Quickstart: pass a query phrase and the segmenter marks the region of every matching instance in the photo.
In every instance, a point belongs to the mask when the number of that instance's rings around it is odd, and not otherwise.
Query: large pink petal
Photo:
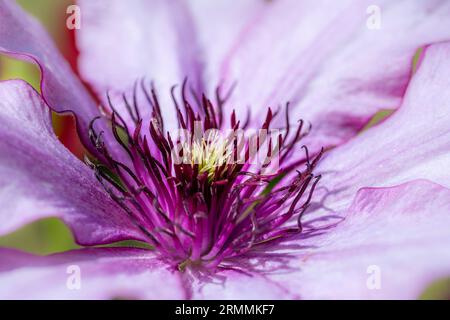
[[[358,189],[362,187],[381,186],[389,186],[416,179],[428,179],[450,188],[450,171],[445,169],[450,166],[450,76],[450,43],[443,43],[428,47],[425,51],[423,60],[408,89],[401,107],[393,116],[378,126],[366,131],[347,144],[331,151],[325,159],[319,164],[318,168],[323,174],[322,186],[326,187],[329,192],[324,204],[334,210],[347,207]]]
[[[66,252],[44,257],[40,257],[9,249],[0,249],[0,284],[0,298],[5,299],[109,299],[122,298],[147,299],[278,299],[295,297],[280,285],[261,275],[246,275],[231,271],[217,275],[206,281],[195,280],[192,284],[186,274],[171,270],[168,266],[157,259],[152,252],[146,250],[123,248],[93,248]],[[80,271],[80,290],[70,289],[70,278],[74,271]]]
[[[124,248],[94,248],[90,249],[77,250],[44,257],[36,256],[14,250],[0,249],[0,284],[0,298],[39,299],[101,299],[124,298],[147,299],[275,299],[299,298],[280,285],[261,274],[255,274],[249,275],[232,271],[225,272],[212,276],[208,279],[204,280],[195,279],[172,269],[157,259],[153,253],[147,250]],[[74,270],[74,265],[80,272],[81,290],[70,290],[66,285],[70,275],[67,270]]]
[[[142,239],[139,231],[131,224],[126,215],[108,196],[97,181],[92,171],[67,150],[58,140],[52,129],[49,109],[35,90],[23,81],[13,80],[0,83],[0,204],[0,234],[8,233],[34,220],[51,216],[60,217],[72,228],[79,243],[86,244],[102,243],[131,238]]]
[[[17,58],[30,61],[39,65],[42,73],[41,89],[44,99],[51,108],[58,112],[71,111],[76,114],[80,137],[89,149],[90,144],[88,138],[88,127],[89,123],[99,112],[95,102],[83,86],[71,69],[69,65],[64,59],[44,29],[36,20],[25,13],[14,1],[8,0],[2,0],[0,3],[0,53],[11,55]]]
[[[253,115],[263,117],[266,106],[276,107],[290,100],[292,124],[301,117],[312,122],[315,142],[324,145],[338,144],[355,135],[366,121],[380,108],[395,108],[399,106],[410,76],[413,56],[420,46],[450,38],[450,3],[446,1],[374,1],[348,0],[340,1],[320,0],[288,1],[266,1],[257,6],[251,15],[231,9],[235,4],[228,3],[229,8],[220,5],[215,12],[195,10],[200,36],[207,60],[221,61],[221,67],[207,82],[213,85],[224,80],[226,89],[238,82],[229,104],[245,116],[247,105],[252,106]],[[212,35],[217,29],[219,37],[225,25],[241,24],[240,18],[248,19],[228,49],[221,47],[222,54],[220,58]],[[370,16],[366,11],[369,5],[377,4],[381,10],[381,30],[371,30],[366,27],[366,22]],[[227,21],[212,18],[226,11],[234,12]]]
[[[159,0],[152,1],[138,0],[125,1],[118,0],[108,1],[78,1],[83,15],[83,25],[77,34],[77,43],[81,53],[79,63],[80,71],[87,81],[91,83],[101,99],[106,100],[106,92],[110,89],[116,108],[122,111],[122,116],[126,118],[126,112],[119,93],[132,91],[135,82],[145,78],[148,86],[152,79],[158,91],[164,114],[169,122],[173,122],[175,115],[172,101],[170,97],[170,88],[174,85],[180,85],[185,77],[189,78],[190,85],[197,93],[202,91],[202,67],[201,53],[197,46],[193,23],[189,11],[184,2]],[[148,119],[151,109],[142,96],[141,116]]]
[[[292,269],[267,276],[288,290],[299,293],[302,298],[311,299],[415,299],[434,280],[450,275],[450,228],[450,190],[434,183],[422,180],[408,183],[396,187],[384,188],[367,188],[359,191],[352,205],[343,214],[346,219],[322,235],[298,242],[305,247],[314,246],[313,248],[300,250],[294,253],[289,265]],[[381,276],[378,288],[376,279],[377,275]]]
[[[5,249],[0,249],[0,298],[5,299],[122,299],[126,298],[145,299],[182,299],[187,297],[181,278],[173,272],[169,271],[165,265],[156,258],[152,252],[146,250],[123,248],[94,248],[67,252],[45,257],[40,257]],[[80,286],[78,290],[77,285],[76,273],[79,274]]]
[[[39,257],[13,250],[0,249],[0,280],[2,284],[0,291],[0,298],[39,299],[103,299],[122,298],[155,299],[276,299],[295,297],[280,285],[261,275],[255,274],[251,276],[231,271],[213,276],[207,281],[192,280],[185,274],[171,271],[168,266],[159,261],[152,252],[138,249],[118,248],[97,248],[79,250],[43,257]],[[69,275],[66,270],[73,270],[73,265],[81,270],[81,290],[70,290],[66,285]]]
[[[222,80],[220,76],[221,66],[226,59],[233,54],[246,40],[246,38],[254,26],[261,22],[262,14],[266,9],[272,5],[266,1],[256,0],[236,1],[232,3],[226,0],[206,1],[208,0],[188,0],[189,7],[194,19],[197,33],[198,41],[201,46],[202,55],[206,62],[204,65],[204,78],[208,80],[205,84],[206,88],[210,90],[211,95]]]

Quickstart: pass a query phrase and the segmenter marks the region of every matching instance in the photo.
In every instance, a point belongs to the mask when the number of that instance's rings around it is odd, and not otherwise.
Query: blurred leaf
[[[361,133],[374,126],[378,124],[390,116],[395,110],[391,109],[382,109],[376,113],[366,125],[359,133]]]
[[[419,299],[424,300],[450,300],[450,278],[444,278],[446,279],[441,279],[432,283],[431,285],[426,288],[419,298]]]
[[[154,246],[144,242],[132,240],[127,240],[123,241],[117,242],[111,244],[103,245],[97,247],[119,247],[138,248],[145,249],[154,250]]]
[[[72,234],[68,227],[58,218],[46,218],[32,223],[12,233],[2,237],[0,237],[0,247],[16,248],[28,252],[42,255],[64,251],[80,247],[75,244]]]
[[[17,60],[4,56],[0,56],[0,80],[15,79],[22,79],[26,81],[34,87],[38,91],[40,91],[40,73],[38,67],[30,63]]]
[[[423,51],[424,48],[418,48],[416,52],[413,59],[412,70],[413,74],[417,69],[418,65],[419,62],[421,57],[422,57]]]

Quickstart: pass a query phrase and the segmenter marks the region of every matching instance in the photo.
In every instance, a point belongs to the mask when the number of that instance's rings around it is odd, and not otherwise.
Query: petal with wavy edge
[[[0,201],[2,205],[0,209],[0,233],[5,234],[38,219],[51,216],[61,218],[74,232],[77,241],[82,244],[95,244],[128,239],[145,239],[120,208],[110,199],[96,179],[93,172],[73,155],[59,142],[52,129],[49,109],[38,94],[32,87],[20,80],[0,81]]]

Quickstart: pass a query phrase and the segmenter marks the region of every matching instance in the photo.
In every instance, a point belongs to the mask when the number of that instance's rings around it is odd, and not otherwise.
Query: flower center
[[[227,164],[232,163],[233,159],[232,160],[233,151],[230,147],[228,142],[218,133],[215,131],[210,133],[209,133],[207,137],[202,137],[199,139],[193,141],[192,143],[184,142],[182,146],[183,150],[183,163],[191,164],[191,168],[198,164],[198,170],[200,174],[206,173],[210,181],[213,181],[216,176],[216,170]],[[224,172],[222,171],[217,177],[221,177]]]
[[[249,118],[242,124],[232,111],[228,124],[224,124],[223,105],[227,102],[217,91],[215,104],[205,97],[187,97],[185,82],[177,98],[173,87],[171,94],[178,121],[178,130],[171,132],[164,130],[164,123],[159,100],[153,87],[147,87],[142,80],[140,90],[137,82],[134,88],[132,101],[124,94],[120,102],[124,112],[119,112],[116,104],[108,97],[109,104],[103,117],[94,119],[90,127],[90,138],[102,162],[88,161],[105,189],[161,256],[180,270],[199,267],[212,269],[233,267],[235,260],[253,254],[261,253],[303,231],[301,218],[311,201],[314,190],[321,177],[312,173],[324,150],[319,151],[311,160],[306,146],[299,147],[299,142],[310,130],[303,130],[303,121],[299,121],[295,130],[291,130],[286,105],[286,126],[283,131],[270,126],[277,113],[273,114],[269,107],[265,120],[257,129],[249,130]],[[97,132],[93,126],[99,119],[110,124],[114,141],[106,141],[104,132]],[[142,116],[144,107],[151,110],[150,116]]]

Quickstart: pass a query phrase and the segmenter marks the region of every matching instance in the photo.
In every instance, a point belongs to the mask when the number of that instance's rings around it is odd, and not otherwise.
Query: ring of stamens
[[[153,85],[148,88],[143,80],[135,84],[131,103],[124,93],[122,99],[132,123],[127,123],[108,97],[107,115],[92,120],[90,127],[90,139],[103,163],[86,160],[112,199],[116,201],[152,246],[156,248],[161,256],[183,270],[187,267],[226,267],[229,262],[250,252],[258,252],[302,232],[302,216],[309,205],[314,191],[321,177],[313,175],[313,171],[322,155],[323,149],[311,160],[306,145],[296,161],[292,161],[283,168],[283,164],[295,153],[299,154],[298,143],[310,130],[303,131],[304,122],[300,120],[295,131],[291,133],[288,114],[289,104],[286,105],[286,131],[274,137],[256,137],[258,143],[264,139],[268,147],[264,155],[265,161],[256,168],[251,161],[250,144],[233,139],[222,139],[216,132],[200,139],[190,138],[184,141],[164,131],[164,124],[159,101]],[[195,98],[196,109],[186,96],[186,80],[177,99],[174,86],[171,92],[180,129],[193,133],[199,122],[205,131],[212,129],[224,131],[222,108],[226,100],[216,91],[216,107],[204,96]],[[119,157],[110,151],[103,138],[104,132],[97,132],[94,127],[95,122],[106,120],[110,123],[112,135],[126,157]],[[147,132],[143,132],[143,121],[137,99],[138,90],[142,90],[151,111]],[[231,130],[245,129],[249,122],[248,118],[243,125],[232,112],[229,126]],[[278,182],[290,176],[292,169],[304,164],[304,171],[297,171],[289,183],[278,187]],[[267,131],[275,115],[269,108],[261,128]],[[274,156],[278,159],[281,169],[268,174],[264,171],[271,166]],[[177,144],[182,146],[181,151],[174,152]],[[243,161],[230,161],[238,158]]]

